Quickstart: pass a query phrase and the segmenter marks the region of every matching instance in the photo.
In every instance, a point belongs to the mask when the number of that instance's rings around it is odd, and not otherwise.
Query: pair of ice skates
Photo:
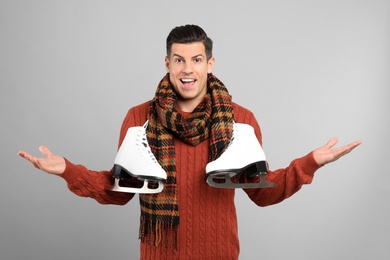
[[[220,157],[206,165],[207,183],[211,186],[221,188],[264,188],[276,186],[274,184],[266,181],[265,176],[268,171],[265,154],[256,137],[252,126],[245,124],[233,123],[233,136],[229,145]],[[148,144],[146,134],[146,127],[148,122],[143,126],[131,127],[129,128],[115,159],[113,171],[113,177],[115,177],[115,182],[112,188],[113,191],[136,193],[158,193],[162,191],[164,186],[164,182],[167,178],[166,173],[156,159]],[[131,176],[143,181],[143,187],[127,187],[120,182],[126,182]]]

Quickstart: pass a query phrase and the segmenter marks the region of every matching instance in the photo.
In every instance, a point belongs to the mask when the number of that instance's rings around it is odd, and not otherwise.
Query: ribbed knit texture
[[[141,243],[140,248],[141,260],[153,260],[164,259],[169,260],[182,259],[238,260],[239,246],[236,211],[234,203],[234,189],[222,189],[211,187],[206,183],[206,176],[205,169],[208,158],[209,144],[207,140],[194,147],[175,139],[175,142],[179,212],[181,218],[178,233],[178,249],[166,248],[162,246],[156,247]],[[304,157],[294,160],[287,168],[269,172],[266,180],[277,183],[278,187],[273,188],[244,190],[252,201],[259,206],[265,206],[275,204],[289,197],[300,189],[302,185],[311,183],[314,173],[319,167],[314,160],[312,152]],[[124,204],[132,198],[133,194],[114,192],[108,190],[112,181],[110,171],[93,172],[80,165],[75,165],[66,160],[67,166],[65,172],[61,175],[67,182],[70,190],[80,196],[95,198],[99,203]],[[123,123],[119,143],[121,143],[129,126],[142,125],[146,120],[148,101],[130,110]],[[252,125],[259,140],[261,143],[261,133],[257,121],[250,111],[233,103],[233,108],[235,112],[235,121]],[[138,218],[129,216],[129,221],[139,222]]]
[[[181,217],[180,225],[178,227],[178,251],[176,252],[163,246],[157,247],[150,246],[146,244],[141,244],[141,259],[237,259],[238,253],[238,242],[235,210],[227,212],[226,208],[234,209],[234,190],[220,189],[216,189],[209,186],[205,183],[205,163],[207,163],[208,153],[208,142],[204,141],[199,145],[195,147],[185,144],[181,142],[175,146],[177,157],[177,177],[179,209],[179,213]],[[226,228],[226,223],[230,226],[233,222],[235,228]],[[233,236],[234,243],[229,242]],[[179,143],[176,139],[174,143]],[[161,254],[161,258],[157,257]]]

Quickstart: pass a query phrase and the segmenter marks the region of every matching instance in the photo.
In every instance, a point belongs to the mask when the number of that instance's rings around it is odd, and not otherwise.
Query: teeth
[[[189,83],[187,82],[192,82],[195,80],[191,79],[181,79],[182,83],[183,82]]]

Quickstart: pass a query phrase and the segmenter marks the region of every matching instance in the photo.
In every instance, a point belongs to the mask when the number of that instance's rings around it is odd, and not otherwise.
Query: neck
[[[178,99],[176,103],[177,104],[177,108],[184,112],[191,112],[203,101],[203,97],[201,100],[195,99],[197,100],[184,100]]]
[[[177,105],[178,109],[184,112],[191,112],[195,109],[198,104],[199,103],[195,104],[191,104],[187,102],[183,102],[178,100],[177,103]]]

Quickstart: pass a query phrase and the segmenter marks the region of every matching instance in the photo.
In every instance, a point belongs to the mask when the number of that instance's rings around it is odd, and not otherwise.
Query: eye
[[[200,58],[195,58],[194,61],[195,63],[199,63],[203,60]]]
[[[175,63],[181,63],[182,61],[183,60],[179,58],[175,58],[174,62],[175,60]]]

